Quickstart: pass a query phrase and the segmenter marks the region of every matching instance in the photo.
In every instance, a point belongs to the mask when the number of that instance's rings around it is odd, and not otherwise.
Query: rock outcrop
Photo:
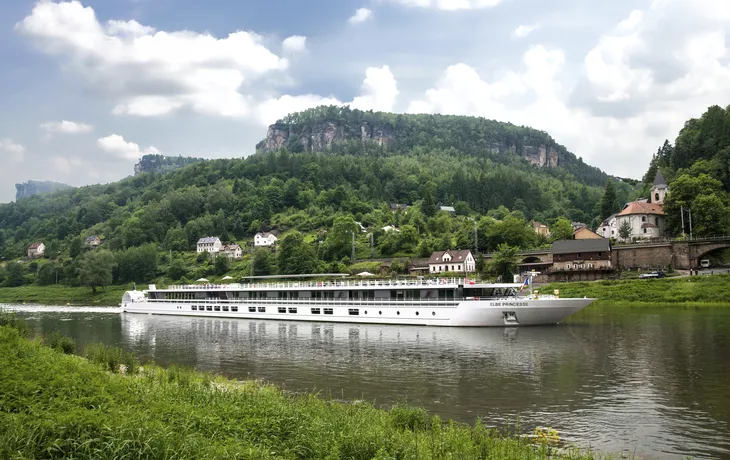
[[[146,172],[164,173],[179,169],[191,164],[203,161],[201,158],[183,157],[181,156],[175,157],[156,154],[157,155],[144,155],[140,160],[140,162],[134,165],[134,173],[135,175]]]
[[[34,195],[46,193],[50,193],[61,190],[73,188],[72,186],[66,184],[50,181],[43,181],[29,180],[21,183],[15,184],[16,190],[16,201],[33,196]]]

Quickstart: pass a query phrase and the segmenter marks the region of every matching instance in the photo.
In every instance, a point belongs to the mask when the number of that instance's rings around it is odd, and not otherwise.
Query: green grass
[[[555,431],[540,429],[533,437],[507,436],[479,422],[473,426],[444,421],[420,408],[398,405],[388,411],[360,401],[340,402],[312,394],[291,394],[259,381],[234,381],[175,367],[166,370],[152,365],[124,375],[110,372],[107,359],[98,359],[99,364],[49,348],[39,340],[26,340],[13,326],[0,326],[0,439],[0,459],[54,458],[97,459],[175,459],[180,458],[283,459],[590,459],[602,457],[589,451],[563,446],[557,449]],[[108,356],[110,351],[94,350],[89,355]]]
[[[132,288],[128,285],[121,285],[109,286],[95,294],[87,287],[75,287],[60,285],[41,286],[37,285],[25,285],[19,287],[7,288],[0,288],[0,303],[7,304],[23,304],[27,303],[47,305],[72,305],[95,306],[116,306],[120,304],[124,292]]]
[[[656,306],[694,306],[701,305],[730,307],[730,275],[714,275],[712,276],[698,276],[678,278],[624,280],[614,281],[581,282],[563,283],[552,283],[540,287],[540,291],[546,294],[551,294],[554,289],[560,289],[560,297],[590,297],[598,299],[597,305]]]

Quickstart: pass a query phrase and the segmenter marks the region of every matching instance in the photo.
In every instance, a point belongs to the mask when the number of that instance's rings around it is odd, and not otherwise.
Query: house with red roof
[[[626,204],[621,212],[616,215],[616,231],[617,235],[620,239],[620,230],[627,221],[631,229],[630,235],[626,240],[659,238],[663,236],[666,228],[665,221],[665,215],[663,207],[663,203],[669,190],[660,170],[657,171],[656,177],[650,192],[650,199],[641,199]]]

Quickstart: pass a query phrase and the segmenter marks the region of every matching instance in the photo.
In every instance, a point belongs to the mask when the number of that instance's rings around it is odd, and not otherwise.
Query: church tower
[[[650,193],[650,201],[651,203],[663,205],[665,199],[668,192],[668,186],[659,168],[657,168],[656,176],[652,187]]]

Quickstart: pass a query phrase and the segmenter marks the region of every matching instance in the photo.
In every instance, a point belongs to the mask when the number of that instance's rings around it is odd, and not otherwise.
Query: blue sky
[[[9,0],[0,3],[0,153],[0,203],[14,198],[14,183],[29,179],[55,180],[75,185],[114,181],[129,175],[138,157],[147,152],[208,157],[241,157],[252,153],[256,142],[265,136],[267,125],[289,112],[323,104],[349,104],[360,109],[474,115],[541,128],[586,161],[618,176],[641,177],[652,154],[666,138],[673,139],[687,118],[699,116],[710,104],[730,104],[730,55],[727,44],[730,21],[730,2],[719,0],[617,0],[612,2],[560,0],[375,0],[248,1],[132,0],[66,2]]]

